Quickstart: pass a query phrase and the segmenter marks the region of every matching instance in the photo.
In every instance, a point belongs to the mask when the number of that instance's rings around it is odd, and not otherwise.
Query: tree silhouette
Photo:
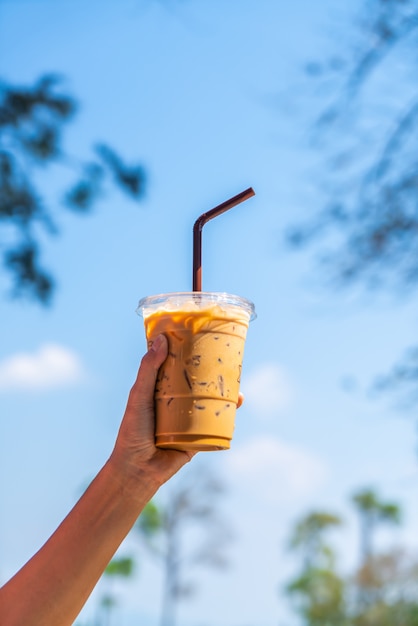
[[[16,297],[25,296],[44,305],[51,301],[54,288],[54,279],[50,271],[41,265],[41,234],[50,236],[57,233],[56,216],[59,211],[67,209],[79,214],[87,214],[106,191],[106,183],[112,182],[130,198],[136,201],[141,198],[145,179],[144,168],[139,165],[126,165],[114,149],[103,143],[95,145],[89,160],[80,160],[67,153],[63,146],[63,135],[69,123],[76,115],[77,101],[63,89],[63,79],[57,75],[48,74],[39,78],[32,86],[17,86],[0,80],[0,253],[3,269],[11,282],[11,294]],[[70,174],[72,180],[62,191],[61,197],[50,206],[46,199],[39,174],[54,167],[60,167]]]
[[[307,72],[319,95],[319,112],[313,123],[314,143],[325,160],[318,178],[325,197],[322,209],[310,219],[290,228],[286,238],[294,248],[316,245],[322,269],[335,286],[365,285],[371,289],[382,288],[412,293],[418,281],[418,125],[417,49],[418,5],[414,0],[363,0],[356,20],[349,26],[344,20],[344,34],[350,33],[345,47],[340,37],[335,53],[307,65]],[[376,387],[382,390],[395,389],[417,403],[418,369],[411,353],[416,354],[416,347],[399,358],[396,368],[380,379],[386,383]]]
[[[418,154],[416,149],[418,128],[418,90],[415,83],[408,83],[407,73],[416,74],[416,33],[418,29],[418,6],[411,0],[363,0],[360,16],[352,28],[352,46],[343,51],[340,39],[337,56],[308,65],[310,76],[328,87],[321,92],[327,99],[314,125],[321,149],[326,150],[327,166],[323,171],[329,199],[321,213],[310,222],[290,230],[290,240],[297,245],[310,242],[332,228],[334,245],[324,259],[332,262],[327,269],[336,271],[338,280],[349,283],[363,278],[372,286],[392,279],[404,285],[418,280],[417,244],[418,240]],[[392,91],[388,91],[388,75]]]
[[[398,406],[403,409],[410,409],[415,407],[418,402],[418,347],[414,346],[407,350],[399,362],[394,365],[388,373],[378,376],[373,385],[373,390],[379,393],[384,392],[389,393],[397,399]]]

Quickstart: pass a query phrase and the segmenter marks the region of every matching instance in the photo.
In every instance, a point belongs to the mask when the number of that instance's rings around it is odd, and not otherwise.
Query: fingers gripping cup
[[[241,297],[223,293],[190,292],[166,294],[143,298],[139,303],[137,311],[143,316],[148,346],[162,332],[168,339],[168,357],[159,370],[155,393],[156,423],[156,443],[158,447],[182,450],[215,450],[228,449],[233,435],[245,342],[249,322],[255,318],[254,304]]]

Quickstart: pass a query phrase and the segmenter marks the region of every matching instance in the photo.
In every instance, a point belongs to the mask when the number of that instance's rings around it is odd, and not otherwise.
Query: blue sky
[[[61,236],[45,240],[43,261],[53,269],[59,286],[50,311],[25,302],[1,301],[0,362],[1,467],[0,580],[6,580],[48,537],[111,451],[128,392],[145,345],[141,319],[134,312],[142,295],[191,289],[193,222],[199,214],[252,185],[257,195],[205,227],[203,241],[203,289],[229,292],[254,300],[258,316],[248,331],[242,388],[247,400],[238,415],[235,436],[230,452],[199,455],[185,471],[198,473],[206,464],[225,480],[229,491],[222,510],[236,536],[230,550],[231,569],[223,573],[202,572],[200,594],[179,608],[180,624],[194,626],[292,626],[288,605],[277,592],[295,566],[284,546],[293,520],[315,506],[343,512],[348,518],[341,550],[347,567],[354,562],[358,551],[355,519],[345,503],[354,489],[371,484],[406,508],[405,525],[395,534],[382,535],[381,541],[400,541],[417,550],[418,500],[415,425],[412,418],[399,413],[385,400],[370,400],[366,391],[374,376],[387,370],[416,336],[416,315],[412,302],[360,292],[336,293],[324,287],[311,253],[291,254],[282,245],[284,231],[296,219],[314,214],[322,200],[313,174],[318,162],[307,141],[310,102],[302,70],[303,64],[335,44],[333,34],[348,15],[331,0],[282,2],[270,0],[101,1],[0,0],[0,75],[13,83],[31,83],[44,71],[62,72],[69,90],[80,99],[80,111],[65,136],[68,151],[87,157],[94,141],[105,140],[128,159],[143,163],[147,172],[146,196],[137,207],[112,190],[89,217],[56,214]],[[157,625],[162,572],[144,557],[138,577],[120,592],[119,624]],[[41,174],[49,203],[54,204],[66,175],[56,167]],[[86,620],[94,610],[95,595],[83,613]],[[170,484],[159,494],[162,500],[169,494]],[[348,393],[342,382],[351,381],[352,393]],[[3,277],[0,286],[4,294],[8,285]],[[121,551],[131,549],[130,539]]]

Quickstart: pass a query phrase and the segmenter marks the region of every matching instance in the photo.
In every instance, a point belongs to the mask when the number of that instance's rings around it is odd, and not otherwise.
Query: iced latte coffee
[[[245,299],[227,294],[192,292],[147,297],[140,301],[138,309],[143,316],[148,344],[161,332],[167,337],[169,348],[168,357],[159,371],[155,394],[156,420],[156,444],[160,447],[184,450],[216,450],[229,448],[233,433],[246,335],[249,323],[255,316],[253,304]]]

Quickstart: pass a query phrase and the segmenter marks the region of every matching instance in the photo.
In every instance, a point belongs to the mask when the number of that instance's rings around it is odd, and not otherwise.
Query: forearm
[[[160,486],[192,458],[193,453],[156,449],[154,439],[154,391],[158,369],[167,356],[168,347],[166,339],[162,336],[155,342],[142,360],[138,375],[130,393],[126,410],[112,455],[85,493],[56,531],[38,552],[0,591],[0,626],[71,626],[111,558],[132,527],[144,507]]]
[[[133,525],[145,505],[154,494],[158,485],[145,476],[126,477],[121,469],[110,460],[102,469],[70,513],[43,547],[0,591],[0,622],[4,626],[71,626],[111,558]]]

